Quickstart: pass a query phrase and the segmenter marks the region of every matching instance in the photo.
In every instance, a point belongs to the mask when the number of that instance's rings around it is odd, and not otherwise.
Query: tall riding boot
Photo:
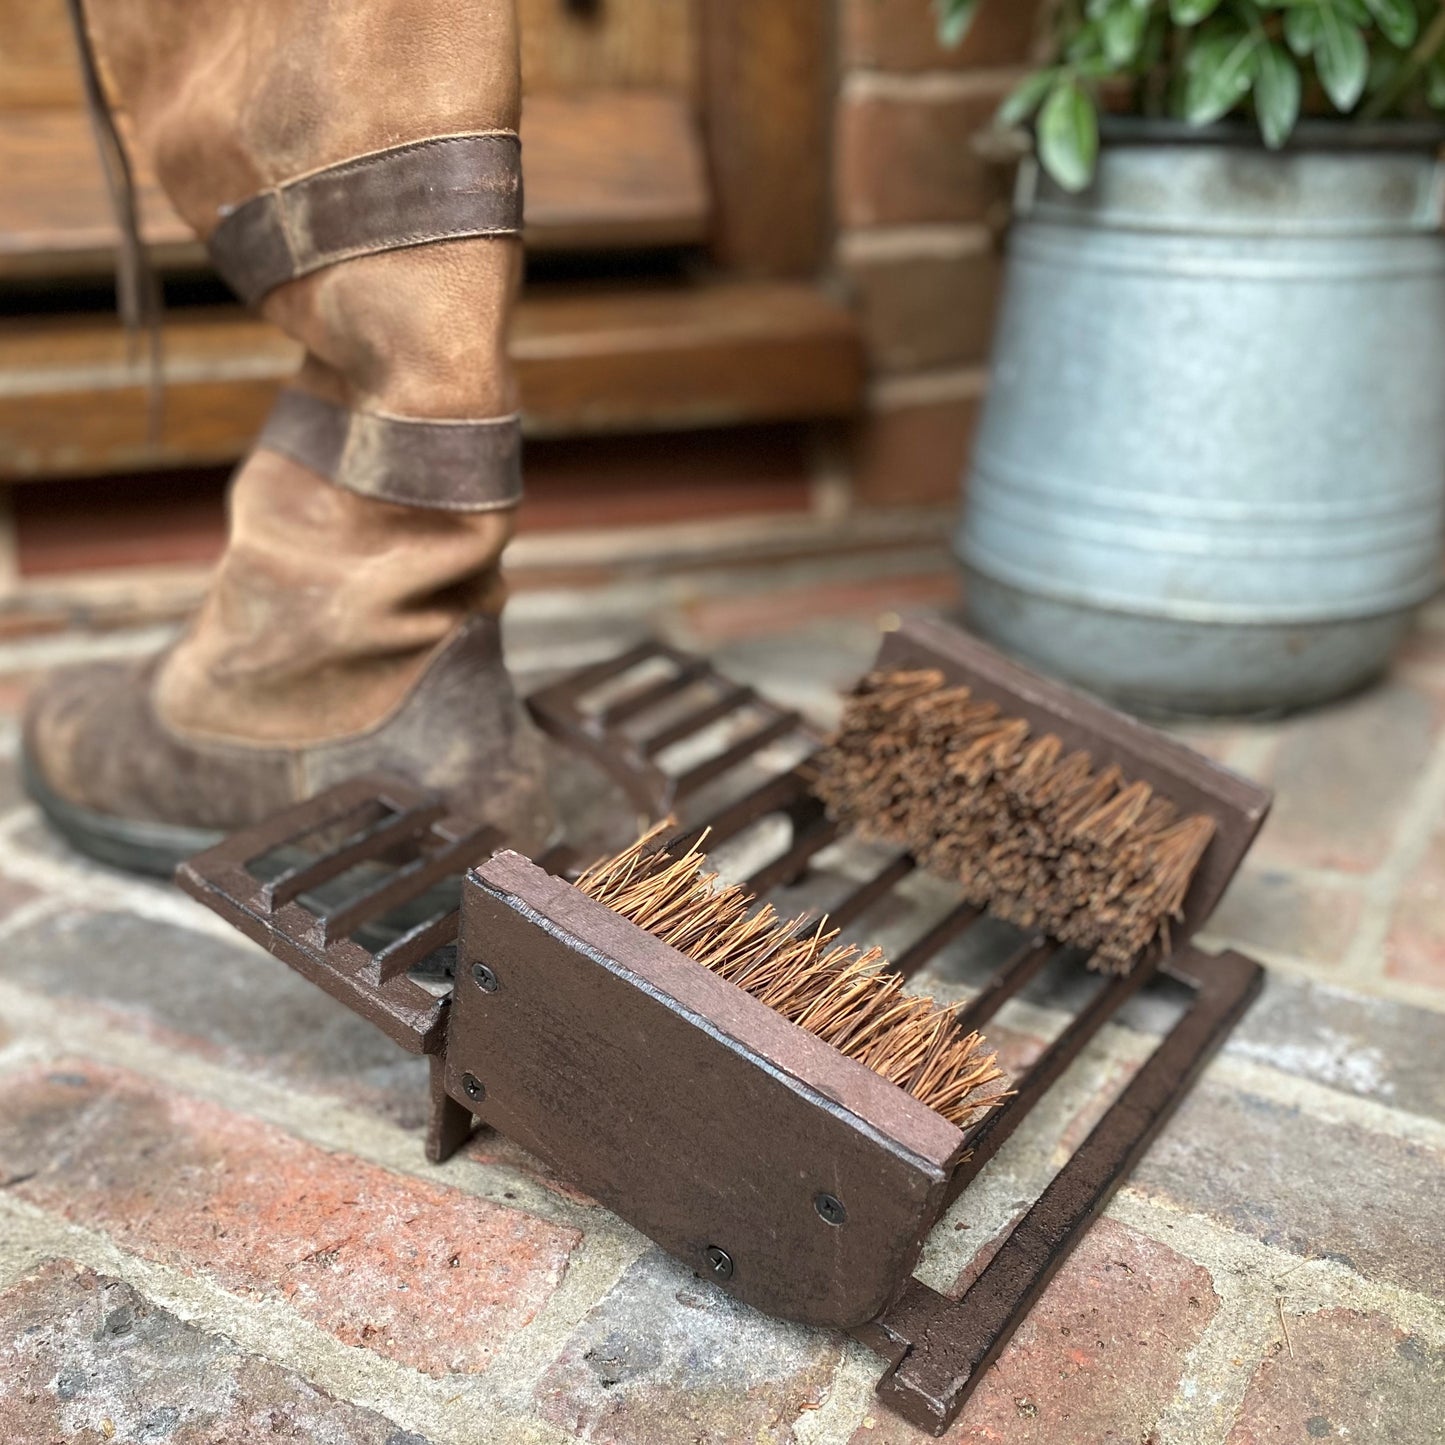
[[[550,831],[536,747],[501,660],[497,626],[504,595],[498,566],[520,495],[519,427],[503,342],[521,265],[517,35],[511,0],[86,0],[91,42],[130,134],[230,285],[307,348],[307,359],[231,484],[229,546],[192,627],[171,651],[141,667],[97,664],[59,674],[34,698],[25,723],[25,770],[32,793],[58,828],[84,850],[119,865],[161,871],[212,840],[352,774],[381,768],[445,792],[454,805],[500,824],[525,848]]]

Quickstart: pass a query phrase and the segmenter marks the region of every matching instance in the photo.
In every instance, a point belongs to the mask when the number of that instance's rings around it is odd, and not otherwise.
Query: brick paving
[[[424,1072],[328,999],[169,889],[88,866],[44,833],[13,785],[14,723],[0,722],[0,1436],[7,1443],[322,1441],[322,1445],[559,1445],[578,1440],[626,1445],[869,1445],[922,1441],[873,1401],[880,1362],[844,1337],[782,1325],[739,1307],[504,1140],[484,1134],[444,1167],[426,1165],[420,1139]],[[1183,730],[1210,753],[1280,789],[1279,812],[1212,926],[1212,942],[1245,945],[1273,966],[1265,995],[997,1363],[948,1439],[1077,1445],[1243,1445],[1327,1439],[1414,1445],[1445,1441],[1445,1290],[1440,1213],[1445,1173],[1445,607],[1435,607],[1383,686],[1309,717]],[[959,1291],[1150,1047],[1160,1015],[1147,1003],[1095,1043],[929,1238],[919,1275],[935,1287]],[[726,668],[826,717],[832,690],[867,663],[880,587],[829,580],[818,598],[789,583],[779,602],[681,612],[675,640],[710,645]],[[522,597],[513,630],[524,669],[579,662],[642,624],[611,617],[579,635],[556,610]],[[997,1030],[1010,1062],[1026,1062],[1062,1025],[1060,979],[1011,1006]],[[0,698],[50,659],[42,639],[0,646]],[[967,960],[954,959],[924,984],[949,998],[968,994]],[[54,654],[82,655],[91,643],[74,635],[55,640]]]

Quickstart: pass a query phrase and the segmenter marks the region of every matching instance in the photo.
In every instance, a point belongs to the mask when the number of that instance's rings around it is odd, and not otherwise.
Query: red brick
[[[938,42],[935,10],[923,0],[845,0],[843,14],[843,50],[846,65],[897,71],[1021,64],[1030,58],[1038,25],[1039,5],[1028,0],[985,0],[965,41],[950,49]]]
[[[1047,1040],[1041,1036],[1024,1032],[991,1022],[984,1029],[986,1040],[990,1048],[996,1051],[998,1065],[1011,1078],[1017,1078],[1047,1049]],[[921,979],[918,985],[919,991],[926,992],[928,988],[926,979]]]
[[[1364,873],[1376,868],[1392,846],[1401,816],[1413,798],[1441,731],[1442,700],[1399,679],[1391,679],[1363,694],[1279,725],[1276,757],[1262,780],[1276,787],[1277,801],[1253,856],[1259,860]]]
[[[4,875],[0,875],[0,920],[4,920],[18,908],[34,900],[40,896],[39,892],[27,883]]]
[[[1225,1043],[1225,1058],[1242,1058],[1358,1096],[1372,1098],[1404,1113],[1445,1122],[1445,1074],[1438,1062],[1445,1054],[1445,1015],[1271,971],[1267,976],[1263,993]]]
[[[1325,968],[1339,965],[1354,938],[1364,900],[1356,888],[1323,883],[1295,873],[1245,865],[1209,922],[1209,932],[1247,949],[1253,947],[1290,954]]]
[[[1422,609],[1416,624],[1396,650],[1392,670],[1395,675],[1404,677],[1437,694],[1445,693],[1445,612],[1436,601]]]
[[[31,693],[44,674],[31,671],[0,674],[0,717],[18,718],[22,714]]]
[[[156,1261],[204,1273],[238,1296],[288,1301],[298,1313],[341,1339],[434,1375],[484,1371],[499,1348],[529,1322],[554,1291],[580,1238],[576,1231],[427,1182],[403,1178],[347,1155],[328,1153],[267,1125],[119,1072],[86,1065],[55,1068],[7,1083],[7,1109],[0,1123],[0,1175],[16,1178],[15,1192]]]
[[[62,1260],[51,1262],[0,1295],[0,1438],[15,1445],[100,1445],[108,1439],[122,1445],[164,1441],[168,1445],[276,1445],[285,1441],[325,1441],[329,1445],[424,1445],[423,1441],[373,1411],[333,1398],[293,1372],[245,1352],[225,1337],[204,1332],[145,1299],[133,1287]]]
[[[862,504],[883,506],[957,505],[981,407],[981,398],[968,396],[956,399],[882,407],[871,412],[860,425],[855,478],[855,496]]]
[[[1406,982],[1445,990],[1445,835],[1436,835],[1431,841],[1426,855],[1406,882],[1395,905],[1386,946],[1386,972],[1391,977]]]
[[[1085,1140],[1115,1101],[1122,1090],[1138,1071],[1138,1066],[1130,1061],[1110,1059],[1101,1066],[1091,1094],[1065,1126],[1054,1149],[1053,1160],[1056,1165],[1062,1165]]]
[[[1218,720],[1192,720],[1187,722],[1167,722],[1160,724],[1164,731],[1178,738],[1196,751],[1227,767],[1235,767],[1235,758],[1247,755],[1258,733],[1257,726]]]
[[[988,355],[1001,275],[1000,260],[989,245],[957,255],[851,260],[844,265],[859,295],[870,356],[875,369],[885,372],[906,372],[941,366],[983,363]]]
[[[60,1002],[60,1007],[96,1013],[112,1026],[141,1033],[170,1048],[193,1053],[307,1092],[344,1097],[350,1109],[372,1111],[407,1129],[421,1130],[427,1119],[428,1070],[425,1061],[400,1049],[337,1000],[239,936],[232,941],[121,911],[92,912],[72,907],[40,917],[10,932],[0,956],[0,978]]]
[[[973,150],[971,138],[989,124],[1007,88],[1002,86],[963,96],[900,98],[858,95],[843,99],[838,115],[836,154],[836,186],[843,225],[861,227],[934,222],[973,222],[987,218],[1008,190],[1004,171],[986,164]]]
[[[594,1199],[567,1183],[533,1155],[505,1136],[489,1128],[480,1128],[466,1148],[466,1157],[483,1167],[513,1170],[571,1203],[587,1207],[599,1207]]]
[[[643,1255],[583,1321],[535,1389],[540,1416],[592,1445],[679,1445],[688,1441],[711,1445],[783,1445],[793,1439],[793,1422],[824,1400],[841,1351],[838,1335],[779,1323],[743,1305],[654,1249]]]
[[[1420,1246],[1439,1235],[1439,1199],[1445,1196],[1445,1151],[1348,1124],[1324,1120],[1295,1107],[1207,1082],[1196,1087],[1136,1170],[1130,1188],[1217,1220],[1229,1228],[1301,1256],[1333,1258],[1367,1279],[1379,1279],[1445,1300],[1445,1253]],[[1219,1074],[1227,1077],[1227,1059]]]
[[[1335,1308],[1288,1320],[1289,1341],[1278,1340],[1254,1374],[1226,1445],[1273,1445],[1283,1441],[1344,1440],[1383,1445],[1438,1445],[1445,1420],[1445,1351],[1377,1314]]]
[[[1105,1441],[1144,1442],[1177,1387],[1186,1358],[1214,1314],[1218,1303],[1208,1271],[1179,1254],[1107,1218],[1093,1226],[986,1377],[945,1439],[955,1445],[1035,1440],[1057,1445],[1091,1445]],[[930,1438],[878,1408],[854,1435],[852,1445],[921,1445]]]

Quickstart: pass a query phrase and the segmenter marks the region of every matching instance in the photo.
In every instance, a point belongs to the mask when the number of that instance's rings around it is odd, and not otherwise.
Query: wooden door
[[[698,0],[520,0],[525,101],[523,127],[529,245],[537,250],[697,245],[707,240],[711,207],[698,109]],[[0,276],[102,273],[111,263],[114,229],[82,102],[64,0],[0,0]],[[163,266],[200,263],[200,253],[149,177],[142,174],[145,232]]]

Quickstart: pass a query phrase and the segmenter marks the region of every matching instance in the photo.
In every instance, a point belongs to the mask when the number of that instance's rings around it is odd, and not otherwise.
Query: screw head
[[[491,993],[496,993],[500,985],[497,976],[491,968],[484,964],[478,963],[473,966],[472,973],[475,981],[484,992]]]
[[[722,1281],[730,1279],[734,1272],[733,1260],[727,1252],[715,1245],[709,1245],[704,1253],[709,1273],[716,1279]]]
[[[464,1091],[470,1100],[476,1102],[484,1099],[486,1092],[485,1087],[480,1080],[468,1072],[463,1077],[462,1083]]]
[[[847,1216],[846,1208],[836,1196],[822,1191],[815,1198],[814,1202],[817,1213],[827,1224],[836,1227],[845,1223]]]

